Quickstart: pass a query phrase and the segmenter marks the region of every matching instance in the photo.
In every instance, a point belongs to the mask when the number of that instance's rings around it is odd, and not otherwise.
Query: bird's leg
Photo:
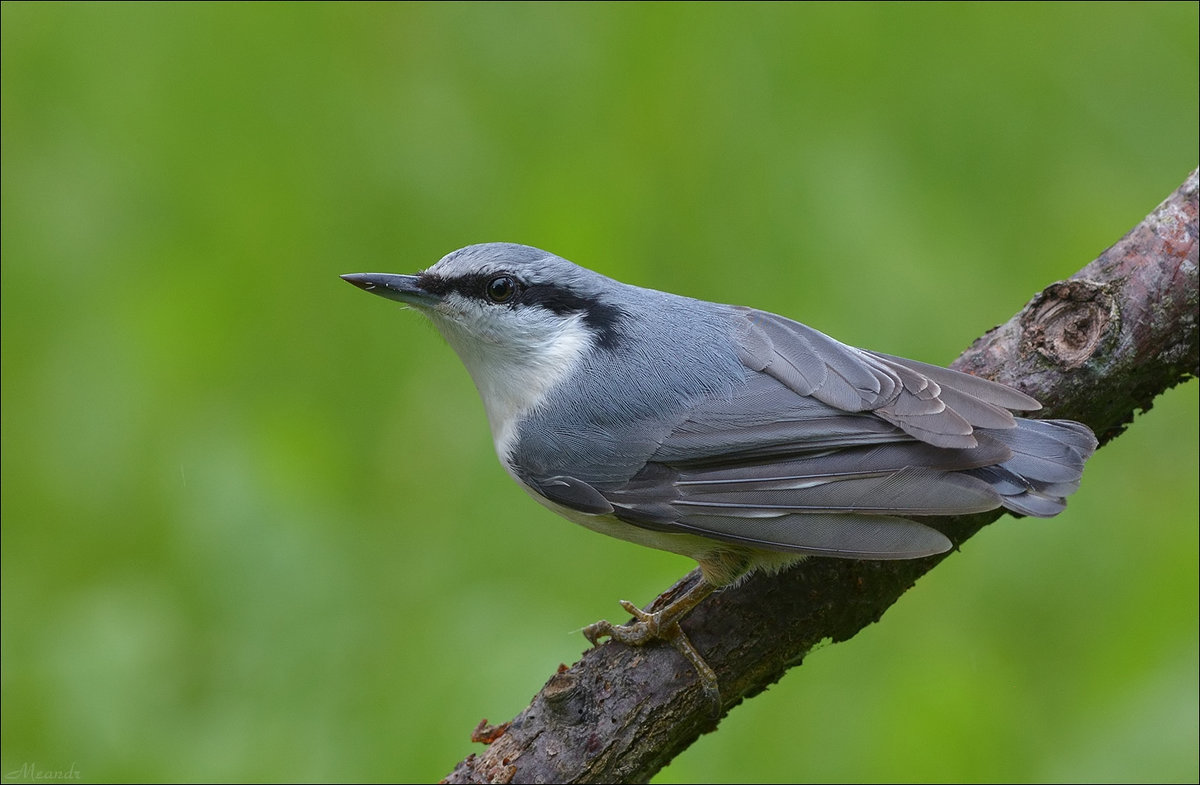
[[[644,611],[629,601],[620,600],[622,607],[636,619],[627,625],[617,626],[603,620],[585,627],[582,634],[594,645],[598,645],[600,638],[607,637],[627,645],[642,646],[655,640],[667,641],[689,661],[697,672],[701,685],[718,709],[721,702],[716,674],[695,648],[680,627],[679,622],[682,618],[715,590],[715,586],[705,580],[700,580],[682,595],[668,603],[665,607],[653,612]]]

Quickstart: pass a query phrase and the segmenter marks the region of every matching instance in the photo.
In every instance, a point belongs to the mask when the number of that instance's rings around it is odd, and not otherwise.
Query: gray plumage
[[[366,274],[345,277],[362,288],[414,305],[433,320],[464,360],[484,399],[500,459],[512,475],[541,502],[591,529],[697,558],[710,581],[724,584],[757,567],[778,567],[806,554],[871,559],[914,558],[948,549],[945,536],[909,517],[961,515],[1003,507],[1019,514],[1046,517],[1061,512],[1097,442],[1089,428],[1076,422],[1013,417],[1041,407],[1035,400],[1011,388],[948,369],[850,347],[800,323],[752,308],[716,304],[620,283],[536,248],[493,242],[460,249],[417,276]]]

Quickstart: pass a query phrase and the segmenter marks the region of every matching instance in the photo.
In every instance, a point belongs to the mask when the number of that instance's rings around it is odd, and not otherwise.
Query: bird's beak
[[[432,307],[442,298],[438,295],[427,291],[420,286],[418,276],[411,275],[374,273],[342,274],[342,279],[364,290],[383,297],[416,306]]]

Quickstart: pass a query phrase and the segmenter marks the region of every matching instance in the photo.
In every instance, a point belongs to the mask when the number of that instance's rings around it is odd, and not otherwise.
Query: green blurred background
[[[1197,4],[947,5],[456,5],[2,4],[3,306],[3,770],[9,780],[73,766],[85,781],[437,780],[474,749],[466,737],[479,719],[508,720],[561,663],[579,658],[584,623],[619,616],[618,597],[645,603],[691,566],[686,560],[606,539],[565,523],[524,496],[497,465],[477,395],[455,356],[422,319],[338,281],[345,271],[416,271],[466,243],[506,240],[538,245],[628,282],[787,313],[850,343],[940,363],[1110,245],[1172,191],[1197,163]],[[1095,458],[1070,509],[1055,521],[1002,520],[923,580],[886,617],[849,643],[823,649],[688,750],[655,781],[1197,781],[1197,383],[1174,389]]]

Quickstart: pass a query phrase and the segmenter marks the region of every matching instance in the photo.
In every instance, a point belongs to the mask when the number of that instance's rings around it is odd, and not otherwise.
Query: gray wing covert
[[[1009,387],[941,367],[847,346],[805,325],[770,313],[738,307],[743,317],[737,336],[742,360],[746,367],[771,375],[799,395],[811,396],[835,408],[850,412],[870,411],[916,438],[941,447],[973,447],[976,443],[973,428],[1012,428],[1015,422],[1010,410],[1029,411],[1041,408],[1037,401]]]

